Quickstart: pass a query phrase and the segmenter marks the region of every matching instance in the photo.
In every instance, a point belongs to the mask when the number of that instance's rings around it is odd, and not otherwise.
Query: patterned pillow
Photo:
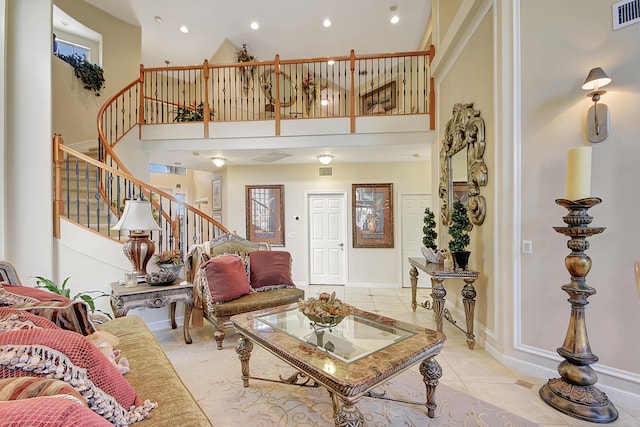
[[[241,257],[233,255],[222,255],[211,259],[202,264],[196,276],[196,281],[202,281],[202,289],[209,305],[232,300],[244,295],[251,294],[251,289],[246,270],[246,266]]]
[[[44,301],[40,302],[35,302],[10,305],[11,309],[29,312],[45,318],[53,322],[61,328],[79,333],[85,336],[89,335],[97,331],[96,327],[91,321],[89,317],[89,306],[83,301],[60,302],[58,301]]]
[[[12,378],[0,379],[0,401],[15,400],[32,398],[42,396],[51,396],[65,394],[76,398],[87,407],[86,401],[79,392],[75,390],[72,386],[65,382],[60,380],[35,377],[22,377],[20,378]]]
[[[111,423],[82,404],[67,395],[33,397],[31,399],[0,402],[0,426],[21,427],[114,427]]]
[[[69,383],[85,398],[92,410],[116,425],[127,425],[145,418],[149,416],[149,411],[158,405],[147,401],[143,402],[132,387],[112,363],[102,354],[98,348],[81,335],[73,332],[59,329],[24,329],[0,334],[0,379],[32,376],[59,379]]]
[[[6,282],[2,282],[0,285],[0,306],[5,306],[22,303],[45,301],[57,301],[69,303],[73,300],[66,297],[42,289],[10,284]]]
[[[291,266],[292,260],[289,252],[281,251],[254,251],[249,253],[250,281],[251,287],[257,291],[263,291],[281,288],[296,287],[291,276]]]
[[[59,327],[49,320],[45,318],[28,312],[24,312],[7,308],[0,307],[0,333],[5,332],[22,329],[30,329],[34,328],[39,329],[59,329]]]

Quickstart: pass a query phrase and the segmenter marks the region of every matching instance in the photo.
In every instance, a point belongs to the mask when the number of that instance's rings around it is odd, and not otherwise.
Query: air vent
[[[265,163],[272,163],[290,156],[290,154],[280,152],[276,151],[272,151],[270,152],[262,155],[253,159],[252,160]]]
[[[618,2],[612,6],[613,27],[614,31],[632,24],[640,22],[640,0],[628,0],[626,1]]]
[[[319,176],[332,176],[332,167],[320,167],[319,170]]]

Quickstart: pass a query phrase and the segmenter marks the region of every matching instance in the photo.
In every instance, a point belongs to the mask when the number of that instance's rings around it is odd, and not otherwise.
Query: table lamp
[[[147,264],[153,255],[155,250],[155,245],[149,238],[149,230],[161,230],[153,216],[149,200],[126,200],[123,213],[119,220],[111,229],[116,231],[125,230],[130,230],[129,239],[123,246],[123,251],[131,263],[139,278],[145,278],[147,274],[146,269]]]

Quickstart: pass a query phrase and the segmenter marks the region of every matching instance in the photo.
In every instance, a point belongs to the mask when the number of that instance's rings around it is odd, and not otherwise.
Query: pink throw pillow
[[[113,424],[80,403],[63,396],[42,396],[28,399],[0,402],[0,425],[16,427],[70,427],[113,427]]]
[[[291,256],[289,252],[283,251],[254,251],[249,253],[250,278],[251,277],[250,283],[251,287],[257,291],[262,291],[281,288],[296,287],[291,276]]]
[[[211,259],[202,264],[201,267],[210,292],[211,300],[212,304],[228,301],[251,293],[251,289],[246,271],[245,265],[240,257],[233,255],[223,255]]]

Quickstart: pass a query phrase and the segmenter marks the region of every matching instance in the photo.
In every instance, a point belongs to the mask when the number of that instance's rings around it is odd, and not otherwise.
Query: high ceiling
[[[142,28],[142,62],[147,67],[171,65],[194,65],[212,57],[226,39],[238,48],[246,43],[249,52],[259,60],[272,60],[277,53],[281,59],[298,59],[348,55],[352,48],[358,55],[396,52],[415,51],[424,45],[423,39],[431,8],[431,0],[360,0],[312,2],[304,0],[280,0],[273,2],[258,0],[215,1],[209,0],[183,0],[179,2],[167,0],[83,0],[88,3],[120,19]],[[362,150],[362,146],[346,147],[325,146],[336,156],[335,162],[372,161],[423,161],[429,158],[428,143],[403,145],[380,145],[369,150]],[[151,154],[151,160],[160,163],[177,164],[198,169],[210,169],[208,155],[221,155],[229,159],[229,164],[255,164],[256,150],[231,150],[217,151],[203,150],[195,157],[192,151],[160,151]],[[315,163],[318,148],[295,149],[290,147],[286,152],[291,156],[278,163]],[[74,24],[73,20],[59,11],[54,10],[54,27],[64,19]],[[389,21],[396,14],[400,20],[394,25]],[[323,21],[328,18],[332,23],[330,27],[323,27]],[[250,26],[255,20],[260,28],[254,31]],[[183,25],[189,29],[187,34],[179,30]]]
[[[226,38],[238,47],[246,43],[250,52],[259,59],[268,60],[279,54],[282,59],[297,59],[347,55],[352,48],[359,54],[369,54],[410,51],[419,49],[430,13],[431,0],[331,0],[319,1],[297,0],[279,0],[275,1],[253,0],[214,1],[210,0],[85,0],[86,2],[142,29],[142,61],[146,67],[164,66],[167,59],[173,65],[187,65],[198,64],[212,56]],[[333,24],[326,29],[322,23],[327,17]],[[258,30],[251,29],[250,24],[255,21],[260,25]],[[390,20],[396,14],[400,21],[393,25]],[[186,35],[179,30],[184,25],[190,30]]]

